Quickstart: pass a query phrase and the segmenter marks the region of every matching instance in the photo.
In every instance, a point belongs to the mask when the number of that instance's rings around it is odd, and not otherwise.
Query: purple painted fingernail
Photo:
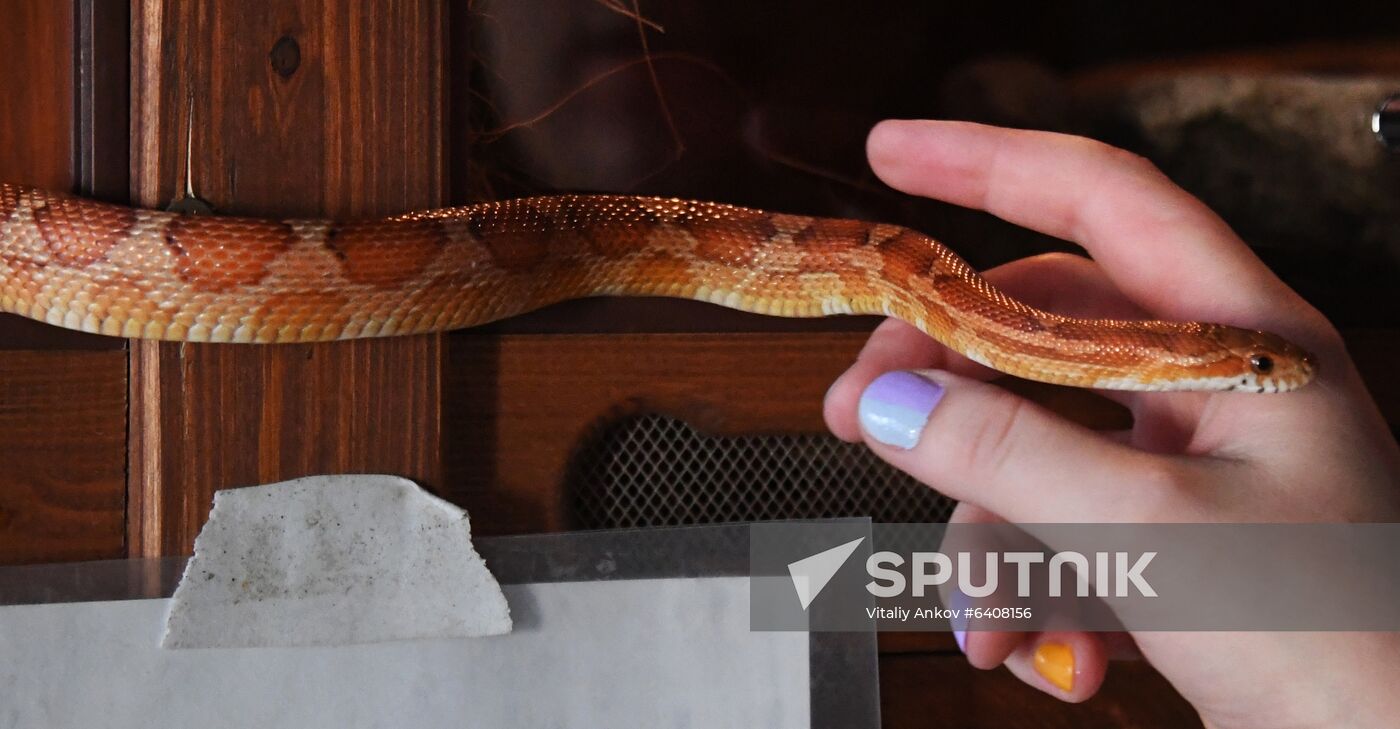
[[[966,612],[972,603],[966,594],[955,587],[952,591],[947,606],[952,614],[950,618],[950,627],[959,649],[966,655],[967,628],[969,623]]]
[[[865,389],[859,401],[859,419],[865,431],[878,442],[909,450],[916,445],[932,411],[945,394],[942,386],[912,372],[896,371],[879,376]]]

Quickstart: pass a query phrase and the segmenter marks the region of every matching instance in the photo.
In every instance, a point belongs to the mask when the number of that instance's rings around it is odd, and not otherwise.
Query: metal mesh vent
[[[584,529],[632,527],[781,519],[868,516],[878,522],[945,522],[952,509],[952,502],[875,457],[863,444],[847,444],[829,435],[792,435],[717,437],[702,435],[681,421],[658,415],[644,415],[616,422],[583,447],[573,463],[568,482],[573,527]]]

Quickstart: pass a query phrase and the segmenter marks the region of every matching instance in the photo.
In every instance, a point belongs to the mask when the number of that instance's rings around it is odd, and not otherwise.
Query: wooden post
[[[126,370],[125,341],[53,328],[12,315],[0,314],[0,564],[120,558],[124,553]],[[112,180],[119,180],[117,196],[125,197],[125,64],[120,62],[122,82],[114,88],[96,83],[113,47],[125,56],[125,9],[119,2],[96,6],[93,0],[15,0],[4,3],[0,34],[0,90],[0,181],[112,196]],[[115,150],[111,125],[95,129],[80,122],[89,114],[119,108],[115,120],[121,143]]]
[[[183,164],[187,100],[193,96],[193,177],[198,193],[222,214],[342,218],[378,215],[441,205],[447,192],[445,143],[447,10],[445,0],[400,0],[370,3],[351,0],[298,0],[273,4],[172,0],[136,0],[132,13],[132,197],[139,205],[162,207],[174,196]],[[187,345],[138,342],[131,346],[128,541],[130,557],[188,554],[217,489],[265,483],[315,473],[372,472],[403,475],[432,488],[440,482],[439,423],[440,335],[308,345],[272,346]]]

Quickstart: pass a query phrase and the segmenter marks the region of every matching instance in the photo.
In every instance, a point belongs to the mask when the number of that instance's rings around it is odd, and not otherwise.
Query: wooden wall
[[[125,554],[126,343],[66,332],[0,314],[0,564],[121,557]],[[17,0],[6,3],[4,22],[0,22],[0,47],[6,50],[0,74],[0,180],[67,189],[81,186],[80,145],[93,141],[82,137],[77,117],[85,99],[102,98],[87,84],[76,48],[85,3]],[[125,111],[113,123],[125,125]]]
[[[223,212],[280,217],[358,217],[436,206],[445,202],[446,2],[438,0],[363,3],[317,0],[255,4],[142,0],[133,19],[132,197],[143,205],[164,205],[177,190],[190,97],[194,99],[194,178],[199,194]],[[310,346],[236,348],[142,342],[133,344],[130,385],[133,429],[130,442],[128,546],[133,557],[188,553],[216,490],[320,473],[379,472],[406,476],[431,487],[440,483],[438,418],[441,336],[422,336]]]

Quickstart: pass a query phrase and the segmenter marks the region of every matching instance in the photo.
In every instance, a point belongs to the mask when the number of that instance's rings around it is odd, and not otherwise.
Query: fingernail
[[[932,411],[945,393],[942,386],[912,372],[898,371],[884,374],[873,381],[863,392],[859,402],[859,418],[863,428],[872,438],[886,445],[909,449],[916,445]]]
[[[1036,672],[1057,687],[1066,692],[1073,691],[1075,666],[1073,651],[1068,645],[1061,643],[1047,642],[1039,645],[1034,654],[1033,662]]]
[[[830,398],[832,392],[836,387],[845,377],[847,373],[843,373],[832,381],[823,397],[823,404]]]
[[[966,655],[967,629],[969,622],[966,614],[971,602],[967,595],[957,588],[953,588],[952,592],[949,596],[948,607],[951,612],[950,621],[951,631],[960,650]]]
[[[887,120],[880,123],[873,128],[867,142],[867,152],[873,165],[878,169],[896,168],[902,164],[908,153],[908,146],[911,135],[911,127],[909,123],[899,120]]]
[[[883,120],[873,128],[870,136],[872,145],[879,148],[897,148],[906,143],[914,134],[918,126],[918,122],[898,119]]]

